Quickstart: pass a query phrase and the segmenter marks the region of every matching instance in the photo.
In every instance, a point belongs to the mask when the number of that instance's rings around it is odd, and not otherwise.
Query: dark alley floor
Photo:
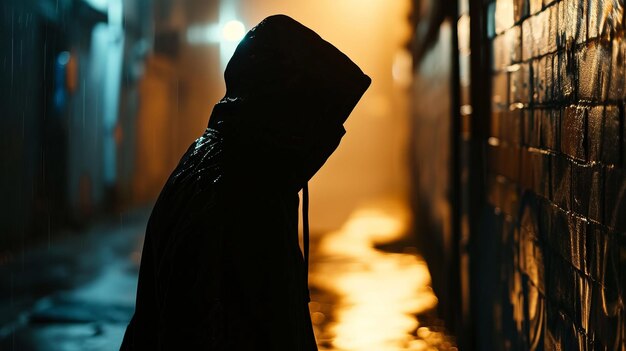
[[[339,230],[315,237],[311,244],[311,313],[320,350],[384,351],[389,350],[455,350],[453,339],[445,334],[434,311],[437,300],[430,287],[430,278],[425,261],[417,254],[412,241],[401,235],[407,230],[407,210],[398,202],[383,202],[360,207]],[[127,323],[133,311],[138,267],[143,234],[149,211],[140,210],[103,221],[82,233],[64,235],[41,247],[23,253],[0,267],[1,285],[0,310],[9,312],[0,314],[0,350],[44,351],[101,350],[118,350]]]
[[[10,312],[0,318],[0,350],[56,350],[60,351],[83,350],[117,350],[130,317],[133,313],[140,251],[145,227],[149,214],[148,210],[140,210],[103,221],[82,233],[65,234],[50,243],[26,252],[15,258],[11,264],[0,267],[0,276],[7,277],[9,281],[2,281],[1,310]]]

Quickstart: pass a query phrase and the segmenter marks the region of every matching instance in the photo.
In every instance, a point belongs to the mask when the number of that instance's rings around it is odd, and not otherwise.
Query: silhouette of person
[[[147,227],[140,268],[135,313],[126,330],[120,350],[317,350],[308,308],[307,248],[304,259],[298,243],[298,193],[307,183],[336,148],[345,132],[343,123],[372,81],[350,59],[307,27],[284,15],[276,15],[267,18],[246,34],[225,69],[226,95],[214,108],[206,131],[191,145],[166,183],[153,209]],[[304,222],[306,235],[309,223]]]

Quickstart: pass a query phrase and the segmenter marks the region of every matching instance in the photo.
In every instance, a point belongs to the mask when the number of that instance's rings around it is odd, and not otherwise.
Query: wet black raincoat
[[[370,79],[346,56],[315,33],[287,16],[279,15],[267,18],[249,32],[238,46],[225,71],[226,95],[214,108],[206,132],[191,145],[166,183],[155,205],[148,223],[141,261],[135,313],[125,333],[121,350],[317,350],[308,309],[307,268],[298,244],[298,193],[337,147],[344,132],[343,123],[370,84]]]

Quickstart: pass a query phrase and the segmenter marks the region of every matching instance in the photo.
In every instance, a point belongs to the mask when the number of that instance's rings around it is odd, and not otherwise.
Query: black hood
[[[344,54],[310,29],[285,15],[276,15],[267,18],[250,30],[239,44],[225,71],[226,95],[215,108],[208,126],[222,131],[229,150],[236,154],[232,159],[238,171],[245,172],[254,167],[254,173],[265,181],[270,178],[284,184],[289,184],[299,189],[314,175],[336,148],[345,132],[343,124],[372,81]]]

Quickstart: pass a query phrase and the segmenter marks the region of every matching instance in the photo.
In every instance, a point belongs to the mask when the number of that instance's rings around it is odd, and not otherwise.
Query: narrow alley
[[[590,351],[626,351],[626,13],[623,0],[2,0],[0,8],[0,351],[118,351],[131,316],[137,311],[136,295],[142,256],[164,258],[166,289],[178,290],[171,301],[199,303],[204,314],[183,313],[192,309],[149,301],[148,313],[162,313],[162,305],[179,318],[160,318],[158,328],[193,334],[196,344],[238,343],[250,316],[267,324],[244,332],[268,337],[265,344],[292,345],[324,351]],[[300,246],[310,233],[309,293],[304,285],[306,272],[296,249],[296,190],[301,191]],[[197,236],[209,218],[224,220],[217,230],[240,235]],[[208,247],[231,252],[209,266],[201,251]],[[230,290],[222,289],[221,280],[198,279],[225,262],[229,265],[220,274]],[[165,188],[158,224],[147,230],[147,222]],[[143,341],[171,349],[162,339],[143,334]],[[173,320],[186,320],[189,324],[166,324]],[[219,245],[206,244],[217,236]]]

